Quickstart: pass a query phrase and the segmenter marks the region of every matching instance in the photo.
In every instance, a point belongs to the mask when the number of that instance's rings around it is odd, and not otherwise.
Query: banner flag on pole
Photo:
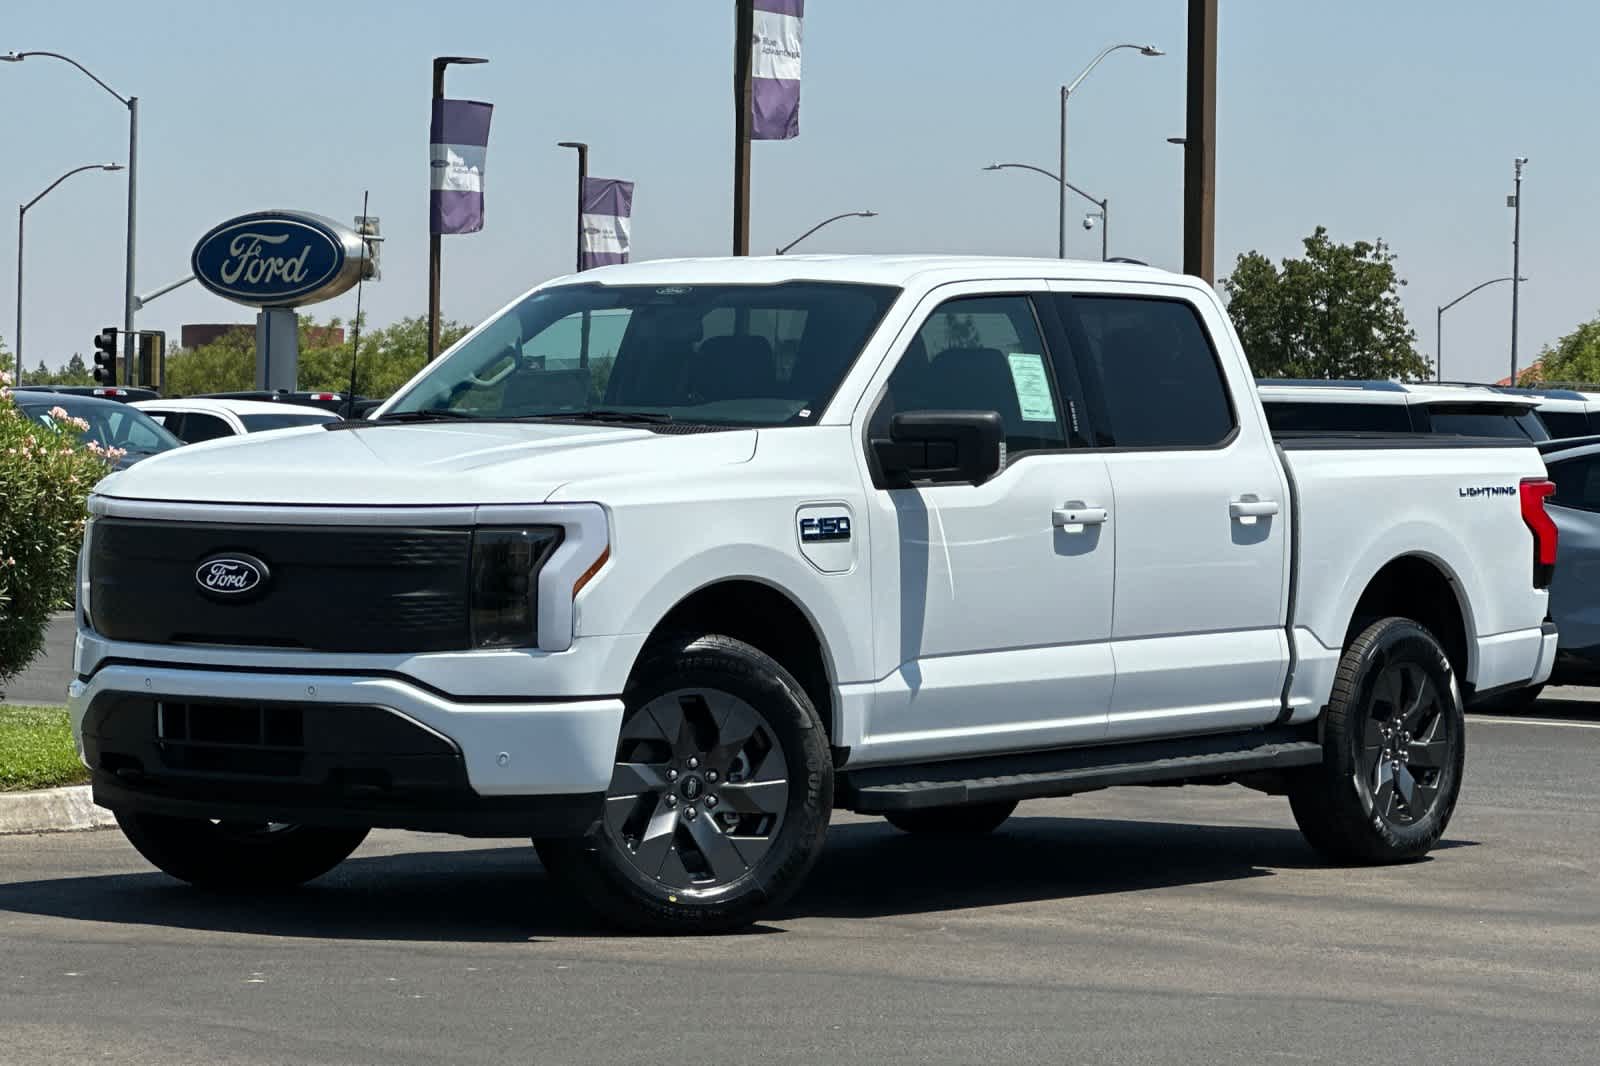
[[[580,269],[629,262],[631,213],[635,183],[621,180],[586,177],[584,181]]]
[[[434,99],[430,131],[431,152],[430,234],[458,234],[480,231],[483,226],[483,181],[492,105],[477,101],[446,99]]]
[[[757,140],[779,140],[797,137],[801,70],[801,43],[804,0],[754,0],[754,27],[752,68],[752,113],[751,138]]]

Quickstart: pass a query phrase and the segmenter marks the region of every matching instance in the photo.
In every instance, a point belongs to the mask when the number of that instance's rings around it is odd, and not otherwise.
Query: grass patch
[[[72,738],[67,710],[57,707],[29,707],[0,705],[0,792],[48,788],[86,782],[89,774],[79,759]]]

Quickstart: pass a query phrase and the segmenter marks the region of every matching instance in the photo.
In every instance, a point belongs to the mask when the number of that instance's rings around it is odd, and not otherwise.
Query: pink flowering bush
[[[39,651],[50,613],[70,607],[73,600],[76,563],[86,514],[85,501],[91,487],[107,473],[115,452],[81,440],[88,424],[58,408],[50,412],[53,425],[24,416],[9,397],[9,376],[0,370],[0,683],[17,674]]]

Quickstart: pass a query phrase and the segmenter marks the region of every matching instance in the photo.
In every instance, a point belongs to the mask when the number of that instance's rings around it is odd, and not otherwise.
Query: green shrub
[[[70,607],[73,600],[76,563],[86,514],[85,501],[90,490],[120,455],[80,439],[87,425],[58,411],[50,424],[22,415],[5,389],[10,377],[0,370],[0,684],[21,671],[39,651],[50,613]]]

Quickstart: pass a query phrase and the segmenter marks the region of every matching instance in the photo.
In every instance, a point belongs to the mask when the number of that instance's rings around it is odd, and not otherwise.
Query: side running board
[[[839,772],[837,805],[861,813],[883,813],[922,808],[1059,796],[1115,786],[1213,781],[1244,773],[1318,764],[1324,756],[1313,727],[1275,727],[1242,733],[1102,746],[1061,749],[930,763],[878,766]]]

